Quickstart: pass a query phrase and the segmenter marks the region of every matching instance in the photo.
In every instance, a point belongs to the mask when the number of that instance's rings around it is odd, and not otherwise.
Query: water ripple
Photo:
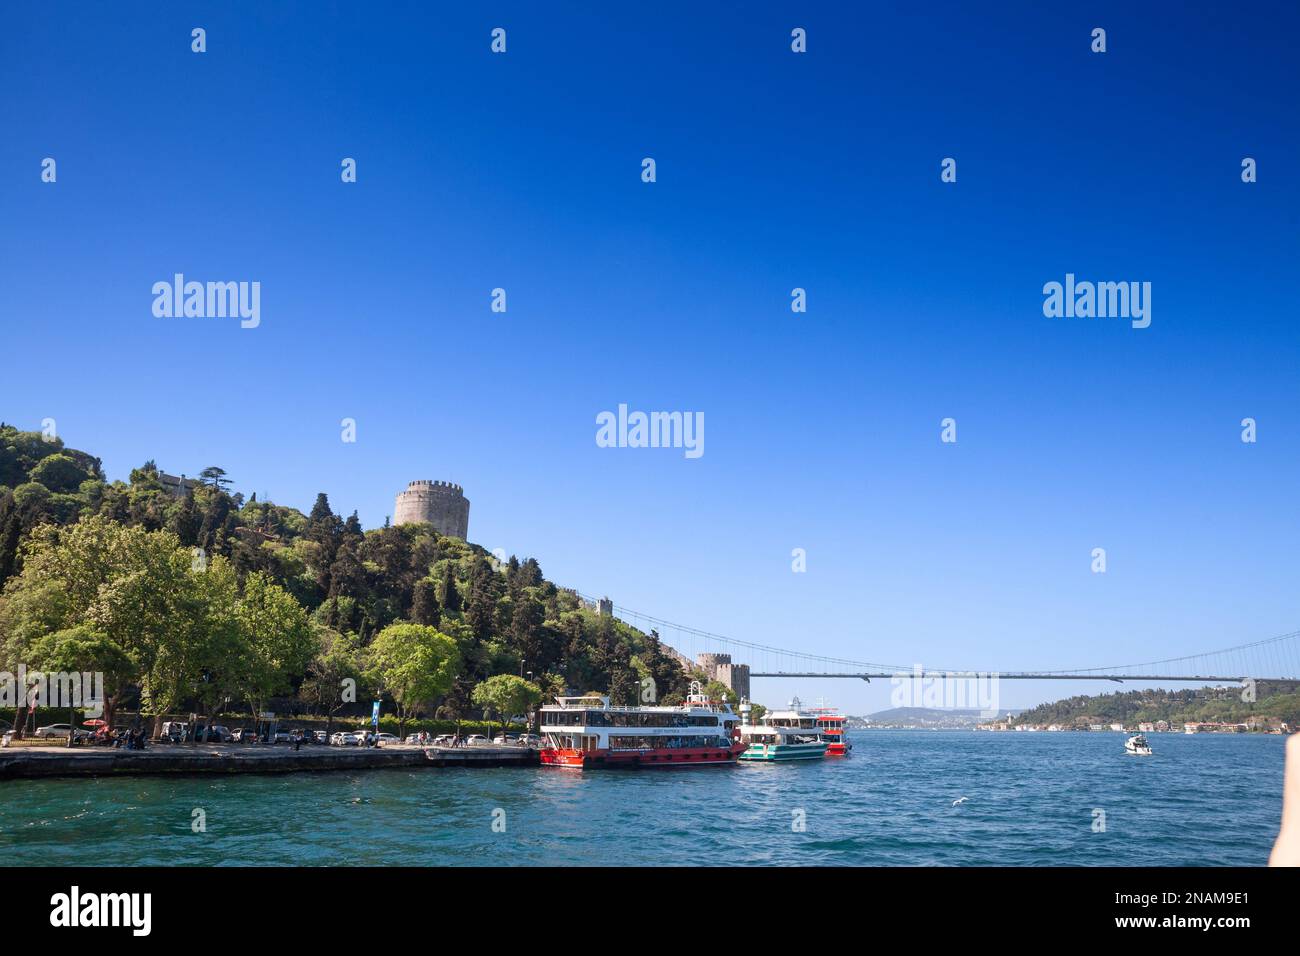
[[[854,757],[807,764],[586,774],[542,769],[438,769],[209,778],[116,778],[6,782],[0,808],[0,845],[9,864],[137,865],[911,865],[1260,865],[1265,861],[1278,824],[1284,743],[1278,736],[1153,735],[1156,757],[1126,758],[1120,734],[1032,734],[919,733],[856,732]],[[205,813],[206,831],[193,832],[195,809]],[[1093,827],[1104,812],[1104,833]]]

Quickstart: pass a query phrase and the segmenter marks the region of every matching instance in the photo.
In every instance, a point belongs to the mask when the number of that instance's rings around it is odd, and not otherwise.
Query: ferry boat
[[[688,767],[733,764],[744,747],[738,740],[739,717],[727,702],[712,701],[702,692],[699,682],[693,682],[686,702],[679,706],[613,706],[607,696],[557,697],[555,703],[540,708],[541,765],[571,769],[662,767]]]
[[[786,711],[774,711],[766,713],[757,724],[748,723],[749,704],[742,704],[741,709],[746,721],[740,726],[740,738],[744,748],[739,756],[739,760],[771,762],[776,761],[822,759],[826,754],[830,744],[821,735],[817,715],[801,711],[798,698],[793,698]]]
[[[845,717],[832,707],[821,706],[810,711],[815,716],[819,738],[827,742],[828,746],[826,753],[826,757],[837,757],[848,756],[854,746],[845,733]]]

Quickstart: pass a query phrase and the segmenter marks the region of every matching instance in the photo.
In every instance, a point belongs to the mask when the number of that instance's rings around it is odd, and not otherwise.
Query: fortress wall
[[[470,504],[464,496],[462,486],[442,481],[419,480],[410,482],[406,490],[396,496],[393,524],[422,523],[431,524],[439,534],[467,539],[469,508]]]

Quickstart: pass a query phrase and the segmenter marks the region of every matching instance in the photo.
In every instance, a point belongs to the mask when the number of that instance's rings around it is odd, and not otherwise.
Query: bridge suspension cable
[[[1290,681],[1300,680],[1300,630],[1212,651],[1129,664],[1068,670],[1000,671],[985,669],[924,667],[925,674],[998,673],[1001,677],[1014,679],[1153,680],[1204,681],[1235,681],[1247,678]],[[869,678],[916,674],[916,665],[886,664],[818,654],[733,638],[616,605],[612,608],[617,617],[644,630],[656,630],[663,641],[678,651],[726,650],[734,654],[737,663],[748,664],[755,676],[819,677],[824,676]],[[579,593],[580,598],[594,607],[599,603],[595,598]]]

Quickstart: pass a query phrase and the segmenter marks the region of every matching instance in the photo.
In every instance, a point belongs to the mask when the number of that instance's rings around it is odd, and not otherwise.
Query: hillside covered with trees
[[[1015,724],[1042,725],[1058,724],[1067,727],[1086,727],[1090,724],[1122,723],[1127,726],[1164,720],[1172,725],[1193,722],[1244,723],[1253,720],[1281,720],[1293,727],[1300,726],[1300,695],[1294,686],[1259,682],[1255,689],[1256,701],[1243,701],[1241,686],[1171,690],[1155,689],[1096,695],[1082,695],[1040,705],[1017,715]]]
[[[519,684],[492,677],[526,677],[525,698],[565,692],[606,692],[617,702],[634,703],[650,677],[658,700],[672,703],[684,694],[690,675],[656,637],[589,608],[573,593],[548,581],[534,558],[497,563],[487,550],[419,524],[363,529],[355,511],[344,517],[321,492],[309,513],[235,492],[222,468],[206,468],[194,489],[167,488],[152,460],[131,471],[128,481],[106,479],[99,459],[35,433],[0,424],[0,669],[103,671],[110,709],[129,705],[144,714],[250,712],[290,696],[313,714],[357,713],[375,695],[402,714],[459,717],[521,704]],[[342,689],[355,682],[354,701]]]

